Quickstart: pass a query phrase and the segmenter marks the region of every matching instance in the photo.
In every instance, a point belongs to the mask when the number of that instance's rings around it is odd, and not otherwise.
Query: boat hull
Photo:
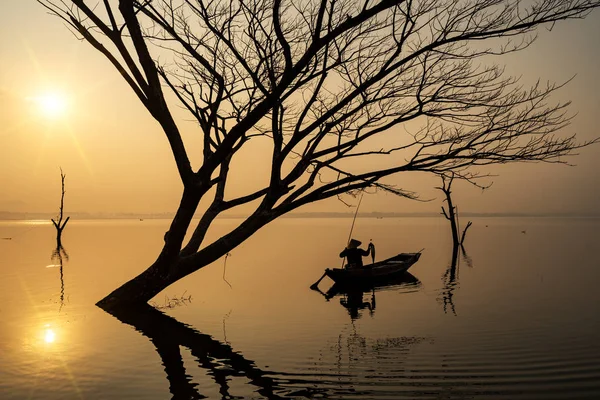
[[[336,282],[329,288],[325,294],[326,298],[330,299],[336,296],[339,296],[358,291],[365,293],[402,289],[407,292],[416,290],[421,286],[421,282],[409,272],[405,271],[379,282],[375,281],[345,282]]]
[[[360,268],[349,268],[351,269],[340,268],[326,269],[325,274],[335,282],[340,283],[380,282],[394,278],[403,274],[415,263],[419,260],[421,253],[402,253],[391,258],[372,264],[364,266]]]

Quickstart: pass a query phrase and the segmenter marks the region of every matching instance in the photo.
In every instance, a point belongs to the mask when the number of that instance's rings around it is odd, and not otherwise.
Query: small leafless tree
[[[66,176],[63,172],[61,167],[60,171],[61,175],[61,197],[60,204],[59,213],[56,219],[51,219],[53,224],[56,229],[56,233],[57,249],[62,248],[62,233],[64,229],[70,218],[71,217],[67,217],[63,222],[64,199],[66,191],[65,190],[65,180]]]
[[[317,0],[185,0],[121,1],[37,0],[53,14],[61,18],[79,38],[87,42],[108,59],[163,130],[169,142],[184,187],[180,205],[166,235],[163,249],[151,267],[98,302],[104,308],[146,302],[170,284],[217,260],[274,219],[307,204],[368,187],[391,191],[412,199],[417,194],[385,183],[385,178],[398,173],[420,171],[441,173],[453,171],[457,178],[472,180],[479,172],[471,167],[522,161],[560,162],[575,150],[590,143],[578,143],[573,136],[554,135],[570,122],[566,104],[551,104],[548,97],[562,85],[537,83],[528,89],[497,65],[487,64],[493,57],[526,49],[534,39],[537,27],[550,27],[562,20],[583,18],[600,4],[600,0]],[[235,198],[228,191],[232,162],[249,142],[256,141],[268,144],[271,169],[265,186]],[[181,105],[197,123],[203,145],[201,165],[193,167],[171,107]],[[255,207],[241,224],[213,243],[205,243],[205,233],[222,212],[251,203]],[[190,225],[202,198],[211,198],[196,227]],[[192,230],[189,241],[183,242],[188,230]]]
[[[458,249],[459,246],[463,247],[463,245],[467,230],[471,227],[472,223],[473,222],[469,221],[460,235],[459,220],[457,208],[454,204],[451,194],[452,194],[452,186],[455,176],[453,172],[448,173],[450,174],[441,174],[442,186],[436,188],[443,192],[445,196],[446,208],[441,206],[442,214],[450,223],[454,248]],[[478,185],[481,189],[487,188],[479,185],[474,182],[471,183]]]

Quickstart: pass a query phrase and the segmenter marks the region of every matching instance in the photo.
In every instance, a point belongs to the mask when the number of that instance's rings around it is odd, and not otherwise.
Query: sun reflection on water
[[[51,324],[48,323],[43,326],[42,334],[41,335],[42,341],[45,345],[49,345],[54,344],[57,342],[59,332],[56,327]]]
[[[56,334],[53,329],[47,328],[44,333],[44,341],[47,343],[53,343],[56,339]]]

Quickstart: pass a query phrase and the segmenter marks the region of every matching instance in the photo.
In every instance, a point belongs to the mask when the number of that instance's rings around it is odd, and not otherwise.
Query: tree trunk
[[[246,219],[240,226],[221,238],[197,252],[188,255],[185,249],[181,251],[183,239],[199,201],[198,191],[188,195],[185,191],[177,214],[172,223],[170,229],[165,236],[165,244],[161,253],[153,264],[139,275],[119,287],[96,304],[107,311],[119,308],[129,308],[143,305],[171,284],[219,259],[248,238],[259,229],[275,218],[277,214],[261,210]]]
[[[57,248],[61,248],[62,246],[62,229],[58,228],[57,229],[57,233],[56,238]]]
[[[178,279],[173,277],[172,271],[176,270],[181,259],[180,252],[185,235],[197,208],[201,197],[207,190],[200,188],[194,188],[190,189],[184,188],[182,196],[178,210],[164,238],[165,243],[161,252],[154,263],[142,273],[119,287],[97,303],[98,306],[108,311],[118,306],[128,307],[142,304],[147,302],[165,288]]]
[[[447,196],[448,208],[449,218],[451,226],[453,243],[453,247],[457,248],[459,245],[459,238],[457,222],[457,217],[455,213],[455,208],[453,205],[452,200],[450,195],[450,191],[448,191]]]
[[[442,190],[446,197],[448,211],[446,211],[442,205],[442,213],[446,219],[450,221],[452,234],[453,243],[453,247],[458,247],[460,243],[459,236],[457,221],[456,209],[453,203],[451,195],[451,186],[454,178],[453,174],[447,182],[445,176],[442,176],[442,181],[443,185],[437,189]]]
[[[174,281],[169,280],[164,272],[175,266],[164,261],[160,261],[160,256],[159,259],[142,273],[119,287],[97,303],[96,305],[108,311],[121,307],[128,308],[146,303]]]

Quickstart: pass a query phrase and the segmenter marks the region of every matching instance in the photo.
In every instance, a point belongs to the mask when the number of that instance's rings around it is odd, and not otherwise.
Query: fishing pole
[[[347,247],[350,241],[358,211],[361,203],[364,192],[361,191],[361,194],[354,216],[346,246]],[[314,290],[318,290],[318,286],[322,279],[326,277],[327,275],[327,269],[320,278],[314,283],[310,286],[310,289]],[[341,266],[343,269],[345,262],[345,256],[342,260],[342,266]]]
[[[359,199],[355,213],[353,219],[350,231],[347,242],[347,247],[351,239],[353,230],[357,216],[358,212],[364,193],[365,192],[361,191],[361,195]],[[345,263],[345,256],[342,261],[342,269]]]

